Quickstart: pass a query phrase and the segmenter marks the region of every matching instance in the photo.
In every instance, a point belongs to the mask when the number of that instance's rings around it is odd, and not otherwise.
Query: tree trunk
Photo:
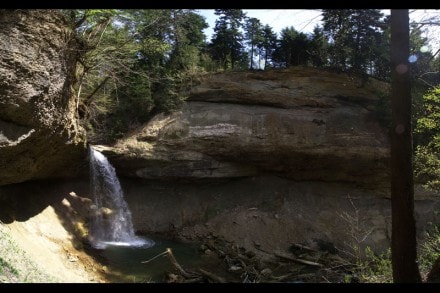
[[[268,58],[268,48],[265,48],[265,53],[264,64],[264,68],[266,71],[266,67]]]
[[[254,44],[252,40],[251,47],[251,51],[250,66],[251,71],[253,68],[253,62],[254,48]]]
[[[392,91],[391,95],[392,123],[390,134],[391,138],[391,190],[392,212],[392,265],[394,282],[421,282],[421,278],[417,263],[417,251],[416,228],[414,214],[414,193],[412,159],[412,143],[411,110],[410,76],[408,59],[409,55],[409,17],[408,10],[391,9],[391,51]]]

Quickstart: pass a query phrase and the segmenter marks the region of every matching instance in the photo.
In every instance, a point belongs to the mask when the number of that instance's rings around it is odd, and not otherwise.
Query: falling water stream
[[[146,248],[154,245],[154,241],[136,236],[134,232],[131,213],[124,198],[122,189],[114,168],[103,154],[89,147],[90,155],[90,164],[91,190],[94,202],[93,208],[94,212],[89,233],[89,240],[93,247],[100,249],[105,249],[108,245],[117,246],[143,247]]]
[[[164,252],[168,248],[172,249],[175,255],[183,265],[196,265],[200,263],[200,258],[198,254],[198,246],[159,238],[153,240],[135,235],[133,226],[131,213],[125,200],[121,186],[114,169],[103,154],[89,146],[90,161],[91,191],[94,203],[93,207],[94,215],[91,220],[89,232],[89,240],[92,246],[96,249],[96,253],[102,257],[104,263],[111,272],[109,277],[112,282],[164,282],[164,272],[173,270],[170,262],[163,257],[147,263],[142,262]]]

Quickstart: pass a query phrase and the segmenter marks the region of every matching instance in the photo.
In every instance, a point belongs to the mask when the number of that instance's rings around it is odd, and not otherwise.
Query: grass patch
[[[17,244],[11,237],[7,228],[4,224],[0,223],[0,283],[50,283],[59,282],[55,278],[47,274],[34,262],[31,259]]]

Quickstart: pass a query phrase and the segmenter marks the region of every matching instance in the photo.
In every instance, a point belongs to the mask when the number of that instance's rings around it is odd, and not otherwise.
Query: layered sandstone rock
[[[221,178],[252,176],[268,172],[296,180],[314,180],[378,184],[386,181],[388,174],[389,144],[387,130],[379,123],[377,107],[380,95],[387,95],[388,85],[372,79],[363,81],[345,74],[341,74],[309,68],[293,68],[293,69],[262,72],[235,72],[209,75],[197,86],[192,89],[188,100],[181,111],[170,115],[158,115],[146,125],[114,146],[99,148],[110,155],[120,174],[134,177],[149,178]]]

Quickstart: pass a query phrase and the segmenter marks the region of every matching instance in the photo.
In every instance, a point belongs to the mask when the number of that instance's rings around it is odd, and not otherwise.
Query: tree
[[[310,57],[309,49],[310,45],[310,41],[304,33],[296,31],[293,26],[282,29],[278,47],[277,48],[274,53],[274,60],[282,66],[286,67],[300,65],[307,65]]]
[[[257,47],[262,41],[262,26],[260,20],[256,18],[247,18],[244,26],[245,30],[245,37],[249,46],[251,47],[250,54],[250,69],[253,69],[253,63],[254,63],[253,59],[255,50]]]
[[[168,64],[171,69],[178,70],[188,70],[196,67],[199,63],[201,50],[205,44],[205,37],[202,30],[208,27],[208,25],[203,17],[188,9],[175,9],[171,11],[171,24],[170,37],[173,47]]]
[[[216,9],[215,14],[221,17],[215,22],[214,35],[211,41],[211,50],[213,59],[218,60],[223,68],[227,69],[230,65],[233,69],[243,58],[243,46],[242,44],[243,36],[240,30],[242,26],[242,21],[245,15],[241,9]]]
[[[328,42],[326,37],[321,26],[316,25],[314,28],[311,38],[310,51],[311,60],[313,66],[318,67],[322,67],[328,64]]]
[[[391,242],[393,276],[394,282],[421,282],[421,278],[417,263],[417,249],[416,228],[414,214],[414,196],[412,154],[411,97],[410,74],[408,61],[409,51],[409,17],[408,10],[399,10],[391,9],[391,52],[392,86],[391,100],[392,106],[391,151],[391,190],[392,212],[392,244]]]
[[[335,67],[342,68],[340,69],[345,70],[347,66],[347,59],[350,54],[350,48],[347,36],[350,32],[349,23],[349,18],[351,13],[351,9],[324,9],[322,13],[323,30],[330,42],[329,52],[330,54],[330,64]]]
[[[154,105],[151,109],[151,113],[165,112],[169,112],[179,108],[185,96],[186,86],[191,78],[191,74],[196,71],[201,63],[201,50],[205,46],[203,30],[207,25],[204,18],[189,9],[162,9],[160,10],[134,10],[130,12],[134,14],[133,22],[131,26],[138,42],[142,45],[142,49],[138,55],[139,61],[138,67],[148,73],[149,81],[145,86],[150,88],[152,99]],[[137,81],[142,79],[130,79]]]
[[[384,26],[382,20],[383,14],[377,9],[323,9],[324,32],[331,41],[330,53],[331,52],[333,66],[336,66],[344,70],[348,68],[363,72],[367,72],[368,65],[374,56],[373,51],[378,40],[381,36],[382,30]]]
[[[375,34],[376,39],[374,42],[374,46],[372,52],[372,57],[370,62],[372,62],[372,66],[368,71],[368,73],[379,79],[390,82],[391,81],[390,60],[390,17],[388,14],[383,20],[383,26],[381,35]]]
[[[125,17],[122,19],[124,26],[128,27],[135,40],[141,47],[137,55],[139,61],[145,68],[154,72],[165,66],[173,47],[172,44],[171,25],[171,11],[167,9],[149,9],[145,10],[130,10],[124,11]]]
[[[423,107],[420,116],[417,120],[417,125],[415,131],[419,138],[419,144],[416,148],[415,161],[414,165],[416,178],[421,182],[425,183],[429,187],[440,192],[440,108],[440,86],[433,89],[428,91],[423,97]]]
[[[264,63],[263,69],[267,67],[269,58],[270,59],[272,59],[272,55],[274,51],[277,47],[277,35],[269,25],[265,25],[262,30],[262,40],[259,44],[258,47],[260,51],[260,56],[263,55]]]
[[[122,135],[132,127],[147,121],[154,112],[167,112],[177,109],[186,95],[179,92],[185,92],[191,78],[191,73],[200,63],[200,50],[205,46],[203,30],[206,26],[204,18],[188,9],[122,10],[107,10],[64,10],[64,14],[70,19],[82,48],[79,52],[79,64],[77,68],[77,83],[75,88],[77,96],[77,103],[82,124],[88,131],[88,141],[101,142],[108,142]]]
[[[351,66],[352,64],[353,69],[365,72],[369,62],[372,58],[376,42],[381,36],[382,20],[383,14],[377,9],[355,9],[350,16],[350,22],[349,22],[353,36],[352,43],[353,44],[352,51]]]
[[[136,15],[130,11],[108,10],[77,10],[70,13],[79,16],[80,21],[75,22],[77,37],[83,44],[83,49],[77,70],[78,82],[75,87],[79,111],[82,125],[86,128],[89,141],[106,141],[117,133],[121,134],[124,129],[133,122],[142,121],[152,106],[149,77],[148,73],[139,64],[142,48],[142,43],[138,41],[138,35]]]
[[[79,108],[82,102],[90,103],[91,100],[95,95],[110,79],[105,69],[110,69],[111,65],[102,53],[101,48],[108,47],[107,38],[105,33],[111,25],[112,20],[116,14],[116,10],[64,10],[62,13],[68,17],[71,27],[76,33],[77,38],[82,47],[78,54],[78,60],[79,64],[76,71],[76,108],[79,116],[80,113]],[[104,55],[110,55],[115,52],[114,47],[109,49],[110,54]]]

